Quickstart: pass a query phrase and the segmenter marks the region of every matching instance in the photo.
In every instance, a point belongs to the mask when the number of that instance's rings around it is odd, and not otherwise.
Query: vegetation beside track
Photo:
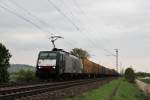
[[[73,98],[72,100],[145,100],[144,97],[145,99],[144,93],[138,89],[139,88],[135,85],[137,84],[133,84],[126,81],[125,79],[121,78],[120,79],[111,81],[111,82],[95,90],[90,91],[79,96]],[[111,96],[112,94],[117,86],[118,86],[119,82],[121,82],[119,86],[116,91],[115,96],[114,94],[112,98],[110,98],[110,94]]]
[[[9,81],[20,83],[26,83],[33,82],[37,82],[38,79],[36,78],[35,73],[34,71],[29,70],[25,70],[21,69],[21,70],[15,73],[13,74],[15,75],[11,75],[11,80]]]
[[[121,83],[117,91],[115,96],[114,96],[113,100],[145,100],[144,97],[145,99],[144,93],[138,89],[139,88],[135,85],[137,84],[134,84],[130,83],[123,79],[122,79]]]
[[[113,91],[118,84],[120,80],[121,81],[119,78],[118,80],[114,80],[97,89],[93,90],[83,94],[80,96],[78,96],[74,98],[71,99],[73,100],[107,100],[109,96]]]

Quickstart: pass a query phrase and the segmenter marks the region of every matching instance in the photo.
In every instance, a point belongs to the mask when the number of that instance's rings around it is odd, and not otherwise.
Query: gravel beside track
[[[102,79],[85,79],[87,80],[83,79],[85,80],[77,80],[75,81],[61,82],[52,83],[40,84],[26,86],[22,86],[2,89],[0,91],[0,100],[14,100],[20,98],[24,97],[23,98],[23,99],[28,98],[28,99],[25,100],[29,100],[29,99],[29,95],[31,99],[32,98],[31,100],[34,98],[32,97],[37,97],[38,94],[49,93],[49,92],[50,91],[65,90],[65,88],[67,88],[80,85],[87,84],[100,81],[104,80]],[[45,99],[40,99],[43,100],[47,100]],[[57,93],[55,93],[55,94],[59,94]],[[54,92],[50,92],[51,93],[52,93]],[[61,97],[63,96],[58,96]],[[41,97],[40,95],[39,97]],[[35,100],[37,100],[36,98]]]
[[[10,83],[4,84],[0,84],[0,90],[6,88],[10,88],[14,87],[23,86],[33,85],[47,83],[45,82],[32,82],[34,83],[30,82],[32,83]]]
[[[75,96],[77,96],[81,95],[86,92],[97,88],[109,82],[113,79],[115,78],[108,78],[110,79],[105,79],[93,82],[91,82],[84,84],[80,85],[76,85],[71,87],[60,89],[53,91],[43,93],[35,95],[24,97],[23,97],[19,99],[16,100],[72,100],[71,98]]]

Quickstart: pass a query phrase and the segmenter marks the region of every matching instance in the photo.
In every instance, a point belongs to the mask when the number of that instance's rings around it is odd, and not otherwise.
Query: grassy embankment
[[[143,92],[139,90],[137,86],[135,85],[137,84],[133,84],[126,82],[128,81],[123,80],[122,79],[121,84],[118,89],[116,94],[113,99],[116,100],[145,100],[144,97],[145,97]]]
[[[113,92],[117,86],[119,86],[116,92],[114,98],[113,96],[113,100],[144,100],[144,93],[138,89],[136,85],[134,84],[129,83],[123,79],[117,79],[119,80],[114,80],[107,84],[95,90],[93,90],[89,92],[85,93],[80,96],[75,97],[70,100],[112,100],[108,98],[110,97],[110,96]],[[120,86],[119,84],[120,81]]]

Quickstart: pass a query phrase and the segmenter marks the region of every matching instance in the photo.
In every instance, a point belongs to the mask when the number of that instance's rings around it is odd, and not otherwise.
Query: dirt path
[[[139,80],[136,80],[136,84],[137,84],[139,88],[145,92],[145,94],[150,94],[150,84],[145,83]]]
[[[109,94],[108,100],[113,100],[113,96],[114,98],[116,94],[121,83],[121,80],[116,87],[114,89],[110,95]]]

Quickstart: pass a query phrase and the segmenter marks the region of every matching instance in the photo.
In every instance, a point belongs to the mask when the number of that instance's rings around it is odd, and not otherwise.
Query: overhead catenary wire
[[[30,12],[30,11],[23,7],[13,0],[6,0],[8,1],[15,5],[16,6],[20,9],[21,9],[25,12],[32,17],[33,17],[42,24],[46,26],[48,26],[52,29],[53,29],[55,28],[46,22],[42,20]],[[53,34],[52,32],[51,34]],[[49,31],[49,33],[50,33],[50,32]]]
[[[25,21],[26,22],[30,23],[32,25],[41,31],[45,33],[49,33],[49,32],[43,29],[42,28],[40,25],[36,24],[33,20],[26,18],[26,16],[21,15],[23,14],[16,13],[18,12],[14,10],[16,9],[11,8],[5,3],[1,1],[0,2],[0,7],[6,11],[12,14]]]
[[[86,22],[88,17],[84,11],[79,5],[77,1],[78,0],[71,0],[75,3],[74,4],[78,9],[79,11],[80,9],[80,13],[85,17],[86,20]],[[101,46],[102,49],[109,54],[113,56],[114,54],[108,50],[103,46]],[[88,24],[88,29],[92,28],[90,27],[92,26],[88,23],[85,24]],[[91,33],[95,33],[97,32],[93,32]],[[95,30],[95,29],[94,28],[94,30]],[[90,33],[90,32],[89,31],[89,33]],[[104,40],[104,39],[103,38],[103,40]]]
[[[0,7],[5,10],[14,15],[18,17],[31,24],[35,27],[42,31],[43,31],[41,27],[34,23],[30,20],[19,14],[11,10],[4,6],[0,4]]]
[[[65,0],[59,0],[61,2],[61,4],[63,4],[65,8],[66,6],[68,12],[70,13],[68,15],[70,14],[71,16],[70,16],[70,19],[74,20],[74,19],[76,19],[76,23],[81,21],[77,18],[77,16],[74,15],[74,12],[72,12],[72,10],[71,10],[72,8],[69,8],[69,6],[70,4],[68,2],[65,2]],[[82,29],[82,28],[79,28]],[[81,27],[81,25],[80,26]],[[68,4],[67,4],[68,3]],[[71,17],[72,17],[72,18]],[[81,24],[81,23],[80,24]],[[78,26],[79,27],[79,26]]]
[[[70,8],[67,7],[69,6],[65,4],[65,1],[61,0],[62,3],[66,6],[68,11],[69,11],[70,15],[75,18],[74,14],[73,13]],[[93,47],[95,45],[91,39],[86,35],[88,34],[85,34],[84,37],[86,37],[87,40],[91,42],[90,43],[91,45],[89,46]],[[81,33],[83,33],[84,30],[86,33],[89,33],[81,28],[79,29],[81,30],[77,30]],[[80,20],[79,19],[80,23],[81,24],[82,24]],[[79,35],[84,36],[82,34]],[[77,20],[77,17],[76,18]]]
[[[13,8],[12,7],[10,11],[10,8],[8,8],[7,4],[3,3],[5,2],[0,2],[0,3],[4,5],[0,5],[1,8],[16,16],[25,21],[31,24],[38,29],[43,32],[49,34],[51,34],[51,36],[54,35],[52,32],[48,31],[44,31],[43,28],[39,26],[40,25],[33,23],[35,22],[30,19],[26,18],[26,17],[19,14],[20,13],[15,12]],[[15,5],[16,6],[20,9],[21,9],[32,17],[36,18],[35,19],[43,24],[44,24],[49,27],[50,26],[51,27],[53,27],[49,25],[49,24],[42,20],[37,17],[29,11],[21,6],[17,3],[14,1],[6,0],[8,1]],[[63,40],[70,46],[74,45],[71,43],[69,42],[71,41]]]
[[[76,5],[76,6],[78,9],[79,11],[80,9],[81,15],[82,13],[87,20],[87,16],[84,12],[80,7],[76,1],[77,0],[73,0]],[[114,56],[114,54],[103,46],[102,44],[101,47],[106,53],[107,53],[111,56]],[[90,28],[91,24],[90,26],[88,22],[89,27],[87,28],[89,29]],[[90,31],[88,30],[87,33],[90,33]],[[72,12],[70,11],[72,10],[68,9],[70,12]],[[90,43],[95,44],[93,42]],[[96,32],[91,32],[94,33]],[[65,3],[65,2],[64,1],[64,3]],[[74,12],[75,12],[75,11],[74,10]],[[73,13],[71,13],[71,14],[72,14]],[[85,30],[85,32],[86,32],[86,31]]]
[[[83,11],[79,5],[76,0],[72,0],[77,8],[79,9],[81,13],[85,16],[87,16],[84,11]]]
[[[78,11],[79,9],[82,15],[83,14],[86,19],[87,19],[87,16],[78,4],[76,0],[73,0],[73,1],[75,5],[77,9],[78,7]],[[89,26],[89,27],[85,29],[89,29],[86,31],[87,30],[83,30],[87,33],[85,34],[94,33],[95,35],[95,32],[90,32],[89,28],[90,30],[91,27],[90,26],[92,26],[87,23]],[[112,55],[114,55],[108,50],[104,48],[106,47],[103,46],[100,47],[106,52]],[[94,41],[90,42],[95,45]],[[69,8],[68,10],[71,12]],[[65,3],[65,2],[64,1],[64,3]],[[74,10],[74,12],[75,12],[75,11]],[[86,20],[86,21],[87,21],[88,20]]]
[[[40,30],[43,31],[43,30],[38,24],[34,23],[35,22],[27,18],[26,17],[19,14],[11,9],[11,10],[5,6],[1,5],[0,6],[3,6],[0,8],[2,8],[15,15],[18,17],[31,24]],[[25,11],[31,16],[38,20],[40,22],[44,24],[46,22],[43,22],[43,21],[39,19],[27,10],[23,8],[20,6],[19,7],[17,3],[16,6],[20,8],[21,8]],[[87,40],[91,41],[90,42],[90,44],[93,44],[91,45],[96,46],[94,41],[89,38],[88,31],[86,35],[87,36]],[[78,27],[79,27],[76,23],[71,20],[71,17],[70,20]],[[104,50],[104,51],[109,52],[111,55],[112,53],[111,52],[105,49]],[[73,14],[72,12],[72,16],[75,16]],[[81,29],[77,30],[80,31],[80,30]],[[67,15],[66,16],[69,18]],[[84,31],[86,32],[85,29]],[[46,23],[45,25],[47,25]],[[14,2],[14,4],[15,4],[15,3]],[[8,10],[9,10],[10,11],[8,11]],[[90,32],[89,31],[89,33],[90,33]],[[52,34],[53,34],[53,33],[52,32]]]
[[[65,16],[67,15],[63,13],[61,9],[58,8],[60,7],[58,7],[50,0],[48,0],[48,3],[51,5],[63,16],[74,26],[76,30],[79,30],[80,28],[67,16]]]
[[[49,4],[50,4],[62,15],[66,18],[69,19],[69,22],[72,23],[78,27],[65,13],[53,2],[50,0],[48,0]],[[96,46],[94,42],[86,35],[88,34],[84,34],[84,37],[86,37],[87,40],[90,41],[91,47],[94,47],[94,44]],[[80,31],[78,32],[83,33],[80,28],[76,31]],[[79,34],[82,36],[83,36],[83,35]],[[87,33],[86,30],[85,32]],[[84,30],[83,29],[83,31],[84,31]]]
[[[30,23],[30,24],[34,25],[35,27],[43,31],[43,29],[39,25],[35,24],[32,20],[28,19],[25,17],[15,12],[14,12],[6,7],[3,7],[3,9],[5,9],[6,10],[7,9],[7,11],[9,10],[9,12],[13,13],[15,15]],[[89,38],[88,35],[86,35],[88,38],[87,39],[88,41],[90,41],[90,44],[94,46],[96,46],[94,41]],[[18,6],[18,4],[16,4],[16,2],[14,2],[17,6],[25,10],[24,11],[26,11],[28,14],[32,16],[33,14],[30,13],[30,12],[29,12],[28,11],[20,6]],[[71,22],[72,22],[75,24],[70,18]],[[51,0],[48,0],[48,1],[51,1]],[[79,27],[76,25],[77,27]],[[33,16],[33,17],[35,17]],[[59,10],[59,9],[58,9]],[[69,17],[68,17],[69,18]],[[42,22],[42,21],[41,21]],[[85,31],[86,32],[86,31]],[[88,34],[88,33],[87,33]]]
[[[66,20],[67,18],[67,22],[68,21],[75,27],[77,31],[81,31],[80,30],[76,24],[63,12],[57,5],[50,0],[48,0],[49,4],[53,6]]]
[[[35,26],[39,29],[42,30],[42,28],[41,27],[34,23],[30,20],[21,15],[18,14],[10,10],[6,8],[5,9],[9,10],[9,13],[11,11],[11,13],[15,14],[16,15],[26,21],[31,23],[31,24]],[[24,8],[19,5],[15,2],[12,3],[15,3],[16,6],[22,9],[28,13],[29,14],[33,16],[31,13]],[[91,41],[90,39],[89,41]],[[51,34],[52,34],[52,33],[51,32]]]
[[[34,23],[34,22],[24,16],[23,16],[14,11],[14,9],[12,7],[11,10],[8,8],[7,4],[4,3],[4,2],[0,2],[0,3],[2,3],[2,4],[0,4],[0,7],[3,9],[16,16],[19,17],[21,19],[31,24],[35,27],[40,30],[40,31],[45,32],[45,31],[43,31],[43,29],[38,25]],[[24,10],[24,11],[26,11],[27,13],[31,15],[34,16],[33,14],[32,14],[24,8],[18,5],[18,4],[14,4],[17,5],[17,7],[18,7]],[[71,43],[65,40],[66,43],[68,43],[69,45],[72,46],[72,43]],[[50,32],[46,32],[46,33],[50,33]],[[53,35],[53,33],[50,34]],[[4,5],[6,5],[4,6]],[[2,4],[3,4],[3,5]]]

